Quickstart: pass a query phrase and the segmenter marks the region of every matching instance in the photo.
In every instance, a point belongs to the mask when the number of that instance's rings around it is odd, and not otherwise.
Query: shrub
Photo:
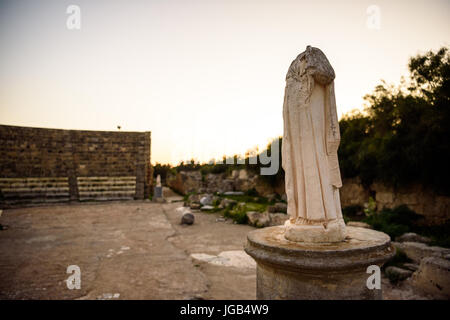
[[[422,217],[407,207],[408,206],[403,205],[392,209],[385,209],[380,212],[376,212],[366,217],[363,221],[371,225],[375,229],[387,233],[393,240],[396,237],[408,232],[412,232],[415,228],[415,223]]]
[[[245,207],[240,206],[236,206],[234,209],[226,208],[224,211],[224,217],[230,218],[238,224],[247,224],[248,220],[248,218],[246,212]]]

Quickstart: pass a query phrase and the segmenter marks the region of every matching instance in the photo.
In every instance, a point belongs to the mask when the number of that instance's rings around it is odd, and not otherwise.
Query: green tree
[[[449,174],[450,152],[448,140],[450,133],[450,91],[450,54],[446,47],[434,52],[430,51],[410,59],[409,65],[410,76],[408,80],[402,79],[398,86],[390,85],[383,82],[375,88],[374,92],[364,97],[368,105],[363,113],[356,113],[345,116],[340,122],[341,132],[341,144],[339,153],[343,177],[360,177],[363,183],[368,184],[376,180],[395,186],[407,185],[411,183],[419,183],[428,186],[441,193],[448,194],[450,190],[448,182]]]

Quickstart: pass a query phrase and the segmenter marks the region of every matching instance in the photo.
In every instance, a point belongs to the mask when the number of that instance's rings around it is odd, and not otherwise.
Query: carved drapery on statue
[[[285,95],[283,108],[284,130],[282,149],[283,166],[285,173],[286,192],[288,201],[288,213],[290,217],[286,224],[286,230],[285,237],[290,240],[312,242],[331,242],[340,241],[345,238],[345,226],[342,217],[339,194],[339,189],[342,185],[337,154],[340,138],[335,99],[334,86],[335,73],[323,52],[319,49],[308,46],[305,52],[301,53],[292,63],[287,73]]]

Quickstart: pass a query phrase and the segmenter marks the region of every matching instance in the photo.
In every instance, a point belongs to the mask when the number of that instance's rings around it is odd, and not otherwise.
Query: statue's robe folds
[[[285,171],[286,189],[288,204],[288,212],[291,222],[297,224],[326,224],[330,221],[342,218],[339,194],[339,189],[342,185],[339,168],[337,153],[340,137],[336,108],[334,89],[334,71],[326,58],[321,51],[313,52],[310,46],[305,52],[298,56],[291,65],[286,78],[285,98],[283,107],[284,129],[282,148],[282,164]]]

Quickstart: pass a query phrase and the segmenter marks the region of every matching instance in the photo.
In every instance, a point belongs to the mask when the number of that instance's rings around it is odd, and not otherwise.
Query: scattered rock
[[[268,208],[268,212],[271,213],[287,213],[287,204],[280,202],[276,203],[274,204],[276,205],[270,206]]]
[[[402,242],[404,243],[396,242],[392,242],[395,247],[400,250],[404,251],[407,257],[418,263],[424,258],[430,256],[442,258],[446,255],[450,253],[450,249],[434,246],[429,246],[423,243],[415,242]]]
[[[248,255],[242,250],[234,250],[230,251],[226,251],[222,252],[218,255],[212,255],[201,253],[196,253],[190,255],[194,260],[201,261],[220,266],[242,268],[256,268],[256,264],[255,260]]]
[[[449,260],[450,260],[450,254],[446,254],[445,256],[444,254],[444,259]]]
[[[419,266],[419,264],[413,263],[404,263],[403,266],[404,267],[412,271],[414,271],[418,270]]]
[[[250,224],[256,227],[266,227],[270,224],[270,220],[269,213],[267,212],[262,213],[254,211],[250,211],[246,213],[248,214],[247,215],[249,223]]]
[[[228,191],[223,193],[225,194],[223,195],[244,195],[244,192],[240,191]]]
[[[200,203],[200,196],[197,194],[192,194],[188,197],[187,201],[192,204],[193,203]]]
[[[191,224],[193,224],[195,220],[195,216],[191,213],[184,213],[182,216],[181,220],[181,224],[193,225]]]
[[[228,208],[233,208],[236,204],[237,206],[237,201],[235,200],[225,198],[221,201],[221,205],[225,208],[230,207]]]
[[[397,237],[396,237],[395,241],[400,242],[415,242],[429,244],[431,241],[431,239],[427,237],[422,236],[415,233],[406,233],[402,235]]]
[[[120,293],[113,293],[115,294],[109,293],[103,293],[102,295],[98,296],[97,295],[97,300],[101,300],[118,299],[120,297]]]
[[[175,209],[178,213],[182,215],[183,214],[187,212],[191,212],[189,211],[189,207],[188,207],[183,206],[179,207]]]
[[[197,210],[199,210],[201,208],[201,204],[199,203],[191,203],[190,205],[190,209]]]
[[[346,223],[347,226],[358,227],[362,228],[373,229],[371,228],[373,227],[368,224],[363,222],[357,221],[350,221]]]
[[[207,206],[211,206],[213,203],[213,196],[211,195],[207,195],[203,197],[200,200],[200,204],[202,204],[204,206],[209,205]]]
[[[285,221],[289,219],[289,217],[287,214],[281,213],[271,213],[269,214],[270,220],[270,226],[273,226],[284,225]]]
[[[436,257],[425,257],[421,262],[418,270],[414,274],[412,280],[414,287],[438,299],[450,299],[450,261],[448,260]]]
[[[387,275],[391,282],[401,281],[404,280],[409,277],[413,274],[413,271],[393,266],[392,266],[385,268],[385,274]]]
[[[201,207],[200,210],[205,211],[209,211],[214,209],[214,207],[210,205],[205,205]]]
[[[249,178],[248,175],[247,170],[243,169],[242,168],[239,172],[239,175],[238,179],[245,180],[247,180]]]

